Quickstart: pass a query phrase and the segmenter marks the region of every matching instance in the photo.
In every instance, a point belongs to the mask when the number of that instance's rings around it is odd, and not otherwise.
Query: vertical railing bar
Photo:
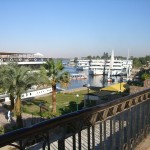
[[[106,150],[106,119],[103,123],[104,129],[104,150]]]
[[[124,139],[124,112],[120,114],[119,119],[119,127],[120,141],[120,148],[118,149],[122,150],[123,149]]]
[[[137,108],[136,110],[137,106],[134,106],[132,109],[132,130],[133,132],[132,137],[133,141],[132,145],[132,149],[134,149],[136,140],[136,127],[137,127],[135,123],[136,121],[137,111],[136,113]]]
[[[141,142],[141,135],[142,123],[142,107],[140,103],[139,108],[140,106],[139,111],[140,109],[139,118],[139,130],[140,140]]]
[[[136,112],[135,123],[135,129],[136,127],[135,132],[135,137],[137,137],[138,131],[138,106],[137,104],[135,111],[136,111],[135,114]]]
[[[148,109],[148,125],[150,129],[150,109]],[[150,108],[150,99],[148,102],[149,107],[148,105],[148,108]]]
[[[149,108],[148,103],[149,105],[149,101],[146,101],[146,126],[148,126],[148,119],[149,115],[148,117],[149,113],[149,109],[148,111]]]
[[[147,108],[147,113],[148,111],[147,116],[148,114],[147,121],[147,127],[150,127],[150,108],[149,110],[150,106],[150,101],[148,101]],[[149,132],[150,132],[150,131],[149,130]]]
[[[145,138],[145,117],[146,111],[145,110],[146,106],[145,108],[145,102],[142,103],[143,109],[143,134],[142,138]]]
[[[99,126],[100,124],[100,150],[104,149],[103,148],[103,144],[102,135],[103,137],[102,128],[102,122],[100,122]]]
[[[93,124],[92,129],[92,150],[96,149],[95,148],[95,126]]]
[[[24,150],[23,144],[22,140],[19,140],[19,142],[20,150]]]
[[[124,141],[124,121],[126,124],[124,117],[125,119],[124,115],[125,117],[125,112],[123,112],[122,116],[122,120],[121,124],[122,128],[121,132],[122,134],[121,139],[122,143],[121,141],[122,145],[122,149],[123,149]]]
[[[88,141],[88,149],[90,149],[90,127],[87,128]]]
[[[110,118],[110,145],[112,145],[112,118]]]
[[[119,149],[121,150],[122,148],[122,144],[121,141],[122,143],[121,139],[122,135],[121,129],[122,131],[121,122],[122,122],[121,113],[119,116],[119,140],[120,138],[119,145]]]
[[[146,128],[148,125],[148,102],[147,100],[145,106],[146,104]]]
[[[59,140],[58,143],[58,149],[63,150],[65,150],[65,140],[63,139],[61,140]]]
[[[148,118],[147,113],[147,102],[148,101],[144,102],[144,138],[146,138],[147,132],[146,134],[147,122],[147,116]]]
[[[149,107],[148,105],[148,123],[149,133],[150,131],[150,108],[149,110],[150,106],[150,99],[148,102]]]
[[[74,135],[72,136],[73,146],[73,150],[76,150],[76,136]]]
[[[144,131],[144,124],[145,112],[145,107],[144,103],[141,103],[142,111],[142,128]]]
[[[133,127],[134,129],[133,124],[134,126],[133,121],[133,117],[134,119],[133,112],[133,107],[131,108],[131,112],[130,117],[131,115],[130,120],[130,137],[132,140],[133,136]]]
[[[138,114],[136,119],[137,131],[137,136],[140,132],[139,126],[140,128],[139,123],[139,113],[140,115],[139,104],[137,107],[137,112],[136,113]]]
[[[140,108],[139,107],[140,111],[139,124],[139,129],[141,133],[141,127],[142,129],[141,124],[142,120],[141,122],[142,116],[142,108],[141,107],[142,107],[140,103]],[[139,132],[139,134],[140,134],[140,133]]]
[[[81,131],[79,131],[78,134],[78,149],[81,150]]]
[[[141,119],[142,123],[141,121],[142,125],[142,131],[144,128],[144,107],[143,103],[141,103],[142,115],[142,121]]]
[[[143,113],[142,117],[143,119],[142,121],[143,125],[143,129],[142,127],[143,131],[142,129],[143,133],[142,136],[143,134],[142,139],[144,138],[144,134],[145,124],[145,102],[142,103]]]
[[[115,131],[116,125],[116,119],[114,115],[113,120],[113,133],[112,146],[113,148],[111,149],[116,150],[116,129]]]
[[[127,138],[126,136],[127,140],[128,149],[130,149],[130,143],[131,133],[130,135],[131,131],[130,133],[131,129],[130,127],[132,126],[130,126],[132,119],[131,118],[131,114],[132,112],[130,108],[128,111],[127,109]]]
[[[146,104],[146,128],[147,128],[149,124],[148,123],[148,116],[149,118],[148,113],[148,102],[150,101],[147,101]],[[146,132],[146,137],[148,133],[149,132]]]
[[[48,150],[50,150],[50,146],[49,137],[49,133],[47,131],[47,138],[46,136],[47,140]]]

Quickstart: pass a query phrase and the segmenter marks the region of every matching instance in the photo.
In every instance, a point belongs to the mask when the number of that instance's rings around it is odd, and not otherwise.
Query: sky
[[[5,52],[42,53],[45,57],[62,58],[68,58],[92,56],[102,56],[105,51],[110,54],[113,49],[115,56],[127,56],[129,51],[130,56],[138,57],[143,56],[150,55],[150,0],[0,0],[0,51]]]

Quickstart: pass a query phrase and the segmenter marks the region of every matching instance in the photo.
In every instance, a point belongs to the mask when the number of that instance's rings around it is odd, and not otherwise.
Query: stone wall
[[[150,79],[148,79],[144,81],[144,86],[143,87],[135,86],[130,86],[130,94],[136,93],[140,91],[142,91],[148,88],[150,88]]]

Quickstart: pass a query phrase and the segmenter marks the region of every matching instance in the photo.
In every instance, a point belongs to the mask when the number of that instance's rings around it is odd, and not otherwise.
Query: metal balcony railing
[[[37,57],[28,58],[24,58],[18,57],[19,58],[13,57],[15,58],[0,58],[0,62],[43,62],[49,60],[49,58],[37,58],[39,57],[35,58]]]
[[[64,150],[98,150],[130,150],[134,149],[136,145],[150,133],[150,89],[149,89],[127,96],[105,104],[82,110],[45,121],[35,125],[10,132],[0,136],[0,147],[8,145],[12,145],[20,149],[29,149],[27,150],[33,149]]]

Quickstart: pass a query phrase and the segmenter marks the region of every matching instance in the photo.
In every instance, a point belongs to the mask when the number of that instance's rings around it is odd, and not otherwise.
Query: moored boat
[[[87,76],[83,74],[71,74],[70,77],[70,79],[76,80],[79,79],[87,79]]]
[[[79,70],[83,70],[81,71],[85,70],[88,70],[90,65],[90,63],[89,65],[90,60],[81,59],[77,61],[77,64],[76,69]]]

